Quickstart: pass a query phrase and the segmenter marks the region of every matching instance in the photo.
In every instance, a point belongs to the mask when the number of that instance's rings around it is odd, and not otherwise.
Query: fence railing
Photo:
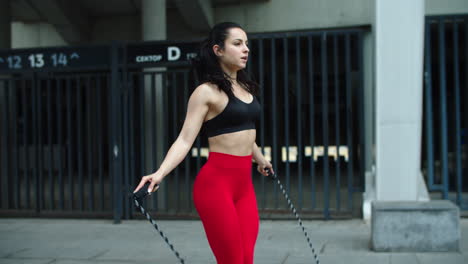
[[[468,119],[468,85],[467,81],[468,71],[468,15],[461,15],[457,16],[431,16],[426,18],[425,29],[424,114],[423,169],[427,178],[429,191],[433,191],[433,195],[440,194],[439,198],[452,200],[463,209],[468,209],[468,152],[467,141]]]
[[[67,76],[36,74],[30,77],[14,77],[0,80],[2,115],[2,190],[1,194],[2,208],[22,211],[27,214],[44,213],[51,213],[55,211],[98,212],[112,212],[112,205],[106,201],[110,200],[111,191],[109,188],[110,176],[108,172],[108,139],[107,111],[108,75],[98,73],[86,74],[75,73]]]
[[[194,43],[151,42],[127,44],[115,43],[108,47],[87,48],[41,49],[0,52],[0,57],[24,64],[9,63],[7,69],[0,69],[2,76],[0,83],[1,133],[1,183],[0,194],[1,214],[21,214],[43,216],[113,216],[115,221],[137,216],[129,194],[141,177],[156,170],[166,152],[180,131],[185,114],[187,100],[196,84],[186,59],[193,57]],[[250,36],[251,58],[247,69],[262,87],[259,99],[263,106],[258,128],[257,143],[272,163],[301,212],[307,217],[337,218],[358,215],[363,184],[363,148],[364,128],[362,94],[363,90],[362,29],[348,29],[329,31],[259,34]],[[166,178],[161,189],[147,201],[147,209],[158,211],[161,217],[197,218],[192,202],[191,186],[208,153],[206,138],[200,136],[183,162]],[[262,218],[289,217],[287,205],[282,201],[278,189],[264,178],[258,175],[254,168],[253,173],[259,208]],[[30,56],[45,59],[43,69]]]

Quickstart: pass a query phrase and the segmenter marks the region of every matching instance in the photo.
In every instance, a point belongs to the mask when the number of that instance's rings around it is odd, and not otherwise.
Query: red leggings
[[[227,154],[214,152],[210,152],[208,160],[201,169],[195,180],[193,188],[193,197],[195,206],[202,221],[209,244],[216,258],[218,264],[252,264],[254,257],[254,248],[258,233],[259,227],[259,219],[256,198],[251,177],[252,155],[244,156],[238,156]]]

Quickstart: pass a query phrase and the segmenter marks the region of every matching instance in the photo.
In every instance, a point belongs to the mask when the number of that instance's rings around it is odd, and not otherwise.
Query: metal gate
[[[425,70],[424,101],[424,128],[422,168],[427,180],[429,189],[433,198],[453,200],[461,209],[468,209],[468,172],[467,168],[468,160],[468,149],[467,145],[468,137],[468,94],[468,15],[457,15],[453,16],[431,16],[426,18],[425,29]]]
[[[109,48],[102,46],[88,47],[59,48],[47,49],[27,49],[3,51],[0,57],[1,74],[0,81],[1,135],[1,215],[36,216],[47,216],[96,217],[110,215],[113,209],[112,202],[112,176],[109,172],[109,136],[108,109],[110,88],[108,64]]]
[[[187,100],[196,83],[186,61],[194,55],[195,43],[146,42],[142,43],[114,43],[110,46],[81,48],[41,49],[2,52],[0,57],[6,62],[0,73],[4,75],[0,82],[0,105],[2,109],[1,172],[2,185],[0,197],[2,215],[71,216],[114,217],[115,222],[138,216],[128,195],[137,184],[141,176],[154,172],[180,131],[185,115]],[[249,35],[251,53],[248,70],[262,86],[260,101],[263,106],[257,134],[257,143],[272,164],[304,216],[326,218],[348,217],[359,214],[363,187],[363,99],[362,31],[358,29]],[[191,197],[192,182],[208,155],[206,138],[199,136],[186,158],[165,180],[162,187],[145,206],[166,218],[197,218]],[[273,184],[257,173],[254,165],[253,176],[261,218],[289,218],[286,204]],[[18,58],[28,62],[27,68],[14,68]],[[47,58],[44,68],[34,67],[41,64],[41,59]]]

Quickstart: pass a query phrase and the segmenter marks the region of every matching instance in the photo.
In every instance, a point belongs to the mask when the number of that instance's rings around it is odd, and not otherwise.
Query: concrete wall
[[[12,22],[12,48],[25,48],[36,47],[59,46],[63,46],[67,44],[61,36],[60,36],[52,25],[45,23],[34,23]]]
[[[335,0],[295,0],[291,1],[277,0],[271,0],[264,3],[256,3],[237,6],[220,7],[215,9],[215,22],[232,20],[237,22],[244,26],[248,32],[265,32],[325,28],[346,27],[372,24],[374,0],[355,0],[351,1]],[[468,13],[468,1],[464,0],[425,0],[426,5],[425,12],[426,15],[444,14],[459,14]]]
[[[119,40],[138,41],[142,39],[141,34],[141,25],[139,16],[117,16],[113,17],[109,17],[97,18],[94,23],[92,23],[93,26],[91,36],[93,43],[108,43],[114,40]]]
[[[280,0],[271,0],[266,2],[224,6],[214,8],[215,22],[228,21],[234,21],[240,23],[249,33],[314,29],[359,26],[372,24],[373,10],[373,0],[355,0],[351,1],[341,0],[294,0],[290,1]],[[115,16],[95,19],[92,23],[91,43],[101,43],[113,40],[124,40],[137,41],[142,39],[141,26],[141,18],[137,16]],[[13,22],[12,27],[12,48],[55,46],[67,44],[51,25],[44,23],[29,23]],[[191,29],[184,21],[176,9],[167,10],[167,39],[185,40],[204,37],[206,32],[197,32]],[[457,14],[468,13],[468,0],[425,0],[426,4],[425,11],[426,15],[445,14]]]
[[[428,15],[433,15],[454,14],[467,14],[468,12],[468,1],[466,0],[425,0],[425,14]]]
[[[91,37],[89,44],[108,43],[114,40],[133,41],[142,41],[141,17],[137,16],[116,16],[113,17],[96,18],[92,24]],[[46,47],[49,46],[61,46],[68,45],[62,37],[57,32],[53,26],[47,23],[33,23],[13,22],[11,27],[12,29],[12,48]],[[180,40],[185,40],[198,39],[205,36],[205,32],[195,32],[188,27],[183,21],[182,17],[174,10],[169,10],[167,17],[167,39]]]
[[[198,39],[206,37],[206,32],[197,32],[192,29],[185,23],[183,18],[178,11],[174,9],[169,9],[167,15],[167,39],[172,40],[189,40]]]
[[[142,32],[141,17],[139,16],[118,16],[114,17],[108,17],[96,19],[92,32],[92,43],[98,43],[109,42],[113,40],[135,41],[139,41],[143,40]],[[206,35],[202,32],[195,32],[188,27],[184,22],[180,14],[174,9],[168,10],[167,17],[167,29],[166,31],[167,39],[172,40],[189,40],[203,37]]]
[[[364,25],[370,24],[372,12],[371,5],[371,0],[355,0],[351,1],[335,0],[296,0],[292,1],[276,0],[271,0],[264,3],[257,3],[247,4],[240,6],[233,6],[216,8],[215,13],[215,22],[228,21],[235,21],[239,23],[249,32],[260,32],[279,31],[309,29],[318,28],[341,27]]]

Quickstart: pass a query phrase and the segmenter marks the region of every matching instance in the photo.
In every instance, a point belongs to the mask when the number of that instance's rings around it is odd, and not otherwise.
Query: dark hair
[[[195,73],[199,83],[203,83],[208,82],[217,85],[219,89],[224,91],[229,96],[233,96],[232,88],[232,84],[227,75],[222,69],[217,57],[214,53],[212,48],[214,45],[218,45],[222,48],[224,48],[224,43],[231,28],[242,28],[239,24],[231,22],[223,22],[215,25],[211,30],[207,39],[203,40],[200,44],[198,55],[192,62],[193,69]],[[259,85],[251,79],[247,72],[243,68],[237,72],[237,82],[252,94],[257,95],[258,93]]]

